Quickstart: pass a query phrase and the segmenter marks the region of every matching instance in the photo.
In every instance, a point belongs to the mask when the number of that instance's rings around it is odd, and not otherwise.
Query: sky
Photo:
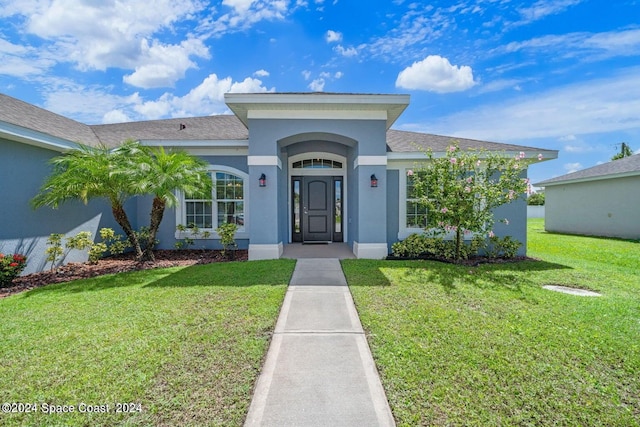
[[[533,183],[609,161],[624,142],[640,153],[640,0],[461,0],[457,1],[353,0],[0,0],[0,92],[88,124],[94,124],[231,113],[223,102],[226,92],[317,92],[410,94],[411,103],[392,128],[559,150],[558,159],[533,165],[528,172]]]

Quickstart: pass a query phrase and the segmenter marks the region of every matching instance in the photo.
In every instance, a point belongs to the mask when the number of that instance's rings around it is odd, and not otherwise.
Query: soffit
[[[250,94],[225,94],[225,102],[238,118],[248,127],[249,112],[260,112],[256,114],[262,117],[268,116],[263,112],[296,112],[296,118],[304,118],[303,112],[345,112],[345,117],[349,117],[349,112],[358,112],[365,113],[370,112],[372,117],[379,117],[376,112],[385,112],[387,130],[393,124],[409,104],[409,95],[369,94],[312,93],[264,93]],[[361,118],[365,115],[353,114],[353,117]]]

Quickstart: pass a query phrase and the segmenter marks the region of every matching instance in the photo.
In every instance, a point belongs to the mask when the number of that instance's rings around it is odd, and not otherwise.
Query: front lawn
[[[223,263],[141,271],[107,276],[44,287],[0,300],[0,403],[11,402],[35,405],[36,413],[0,413],[0,424],[10,426],[33,425],[97,426],[128,425],[242,425],[252,396],[252,392],[295,262],[291,260]],[[134,403],[131,413],[116,413],[118,403]],[[102,405],[95,408],[109,413],[78,413],[88,405]],[[75,408],[73,413],[46,415],[43,410],[57,410]],[[11,409],[26,410],[16,405]]]
[[[382,261],[344,260],[342,264],[398,425],[533,425],[640,426],[640,243],[608,239],[568,236],[545,233],[541,221],[530,221],[528,254],[542,260],[517,263],[466,267],[427,261]],[[602,297],[580,297],[541,289],[544,284],[557,284],[594,290],[602,293]]]

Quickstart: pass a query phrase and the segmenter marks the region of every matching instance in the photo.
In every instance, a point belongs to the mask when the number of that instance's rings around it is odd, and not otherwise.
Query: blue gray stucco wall
[[[113,228],[116,233],[124,234],[113,218],[110,206],[107,202],[99,200],[91,201],[86,205],[78,201],[70,201],[63,204],[57,209],[43,207],[36,210],[32,209],[30,201],[37,193],[51,171],[49,160],[61,153],[50,150],[8,140],[0,139],[0,180],[2,184],[0,208],[0,252],[7,253],[20,252],[28,257],[27,267],[23,274],[40,271],[51,266],[46,260],[46,239],[53,233],[61,233],[69,237],[81,231],[90,231],[95,239],[100,228],[106,227]],[[74,250],[67,253],[62,262],[79,262],[88,260],[86,251],[82,252]],[[132,222],[136,219],[136,207],[134,201],[126,204],[126,209]]]
[[[387,183],[387,242],[390,250],[392,244],[398,241],[399,225],[399,170],[388,170],[386,175]]]

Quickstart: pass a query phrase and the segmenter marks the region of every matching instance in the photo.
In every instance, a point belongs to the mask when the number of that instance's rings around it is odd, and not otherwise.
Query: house
[[[614,237],[629,239],[640,239],[640,154],[634,155],[540,182],[534,185],[545,187],[546,198],[545,219],[545,227],[547,231],[575,234]]]
[[[426,158],[423,150],[429,149],[442,154],[454,139],[448,137],[390,129],[409,104],[409,95],[378,94],[299,93],[225,94],[225,102],[233,114],[100,125],[86,125],[4,95],[0,95],[0,179],[3,199],[0,209],[0,251],[25,253],[31,258],[27,272],[45,268],[46,238],[52,233],[74,234],[83,229],[95,234],[100,227],[111,227],[119,231],[106,204],[95,201],[85,206],[77,202],[67,204],[56,210],[45,208],[34,211],[28,204],[50,172],[47,161],[81,142],[90,145],[103,144],[113,148],[126,139],[135,139],[146,145],[182,148],[207,160],[215,186],[210,200],[187,199],[183,194],[176,209],[166,213],[158,236],[161,248],[173,248],[177,238],[183,237],[175,230],[177,225],[195,223],[199,228],[213,231],[205,243],[209,247],[220,247],[214,229],[223,222],[234,222],[240,227],[236,236],[240,248],[248,249],[250,259],[279,258],[286,244],[298,242],[345,242],[358,258],[383,258],[388,254],[392,243],[422,229],[420,206],[407,197],[407,171]],[[522,200],[499,208],[498,216],[511,218],[511,225],[497,224],[496,235],[510,235],[526,244],[526,202]],[[540,152],[546,160],[557,157],[557,151],[457,138],[460,147],[502,152],[512,157],[522,152],[535,163]],[[147,224],[150,199],[141,196],[125,206],[135,228]]]

